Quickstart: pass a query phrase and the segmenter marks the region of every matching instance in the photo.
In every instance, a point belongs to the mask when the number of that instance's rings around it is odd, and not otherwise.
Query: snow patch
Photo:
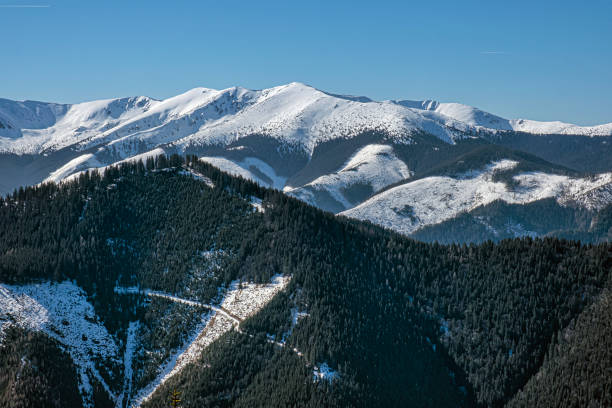
[[[264,213],[265,211],[264,207],[263,206],[263,200],[254,196],[251,196],[250,201],[251,206],[253,207],[253,211],[256,212]]]
[[[238,162],[227,159],[223,157],[200,157],[199,160],[206,162],[218,168],[223,171],[232,175],[242,177],[257,183],[263,186],[279,189],[283,188],[287,178],[277,175],[273,168],[266,163],[256,158],[247,158]],[[257,174],[261,173],[265,178]]]
[[[93,363],[93,359],[119,364],[117,345],[102,323],[98,321],[93,306],[88,302],[85,292],[70,281],[59,283],[42,283],[18,286],[0,284],[0,322],[4,322],[3,330],[7,321],[27,329],[42,331],[59,342],[71,356],[77,368],[80,379],[80,389],[85,407],[93,405],[93,392],[90,375],[100,382],[110,397],[115,397]]]
[[[268,303],[276,294],[287,286],[291,278],[290,276],[274,275],[269,284],[259,284],[234,281],[229,286],[228,291],[221,304],[221,308],[230,312],[233,316],[237,316],[241,320],[245,319],[255,313]]]
[[[325,362],[324,362],[314,367],[313,374],[313,382],[322,381],[326,381],[330,383],[334,380],[338,378],[339,376],[338,372],[329,367],[329,365]]]
[[[121,408],[124,406],[129,406],[129,399],[132,393],[133,372],[132,361],[136,350],[137,342],[137,335],[139,327],[139,321],[134,322],[130,322],[128,327],[126,345],[124,355],[124,384],[122,394],[117,400],[116,405],[117,408]]]

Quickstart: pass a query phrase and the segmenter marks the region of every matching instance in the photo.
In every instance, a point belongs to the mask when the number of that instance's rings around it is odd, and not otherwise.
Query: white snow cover
[[[171,377],[182,370],[188,364],[197,361],[203,350],[225,333],[234,328],[238,328],[241,321],[257,312],[264,306],[280,291],[284,289],[290,280],[289,276],[275,275],[269,284],[258,284],[235,281],[231,283],[220,305],[216,306],[185,299],[155,291],[146,290],[142,292],[149,296],[159,297],[189,305],[209,309],[210,311],[203,314],[201,322],[194,332],[191,337],[181,349],[174,353],[162,368],[157,378],[137,394],[132,402],[137,407],[149,399],[156,389]],[[139,293],[137,288],[116,288],[115,293]]]
[[[312,190],[325,190],[346,209],[352,208],[353,204],[343,195],[342,190],[358,184],[370,185],[375,193],[391,184],[409,178],[412,174],[404,162],[397,158],[392,147],[387,145],[371,144],[360,149],[335,173],[324,175],[299,188],[284,188],[287,193],[313,205],[317,205]]]
[[[495,172],[514,168],[518,163],[511,160],[501,160],[488,165],[484,170],[468,172],[457,178],[442,176],[429,177],[406,183],[388,190],[341,214],[351,217],[366,220],[408,234],[426,225],[436,224],[454,217],[464,211],[469,211],[479,206],[488,204],[496,200],[501,200],[513,204],[523,204],[546,198],[555,197],[560,204],[565,205],[572,203],[592,209],[599,209],[610,202],[612,177],[612,173],[607,173],[589,178],[572,178],[567,176],[533,172],[523,173],[513,177],[519,185],[510,192],[503,182],[493,182],[492,177]]]
[[[559,133],[589,135],[612,135],[612,124],[584,127],[558,122],[540,122],[522,119],[508,120],[465,105],[430,101],[379,101],[330,94],[296,82],[263,90],[250,90],[238,87],[216,90],[205,88],[195,88],[179,95],[160,101],[143,96],[95,101],[71,105],[27,101],[21,102],[0,99],[0,151],[20,154],[49,152],[70,146],[84,149],[108,143],[113,152],[124,158],[142,152],[135,146],[144,143],[152,148],[168,143],[181,147],[194,144],[228,144],[250,134],[268,135],[309,152],[318,144],[327,140],[350,137],[366,130],[384,130],[400,141],[409,142],[406,135],[416,131],[427,131],[450,143],[463,132],[479,128],[498,130],[518,130],[536,133]]]
[[[297,150],[311,156],[315,147],[326,141],[351,138],[367,131],[382,131],[395,143],[413,143],[412,136],[417,133],[429,133],[448,143],[467,137],[477,130],[488,129],[493,132],[513,129],[539,133],[573,133],[581,135],[612,135],[612,124],[584,127],[558,122],[540,122],[525,120],[508,120],[462,104],[431,101],[374,101],[368,98],[330,94],[300,83],[293,83],[262,90],[252,90],[236,87],[220,90],[197,88],[161,101],[142,96],[94,101],[71,105],[27,101],[21,102],[0,99],[0,153],[30,154],[46,156],[45,162],[32,173],[25,173],[18,183],[35,184],[43,180],[58,181],[86,169],[102,167],[156,149],[181,152],[203,149],[207,146],[230,150],[245,150],[245,146],[228,147],[245,137],[253,135],[266,136],[277,140],[285,152]],[[276,174],[271,165],[253,157],[237,160],[210,156],[206,160],[234,174],[239,174],[263,185],[280,189],[285,188],[286,178]],[[351,182],[342,175],[339,180],[318,180],[316,184],[295,192],[307,200],[315,189],[338,190],[329,184]],[[0,185],[8,192],[17,186],[15,181],[0,178]],[[348,208],[345,201],[336,194],[342,207]],[[49,167],[50,174],[40,173]],[[63,148],[63,154],[53,154]]]
[[[110,165],[105,166],[97,160],[95,156],[89,153],[80,156],[70,161],[56,171],[52,172],[48,178],[43,181],[46,182],[53,182],[58,183],[64,181],[70,181],[77,178],[82,173],[89,171],[96,171],[102,176],[108,168],[119,165],[123,163],[135,163],[142,160],[144,164],[148,158],[154,158],[166,153],[161,148],[157,148],[150,151],[132,156],[128,158],[119,161]]]
[[[50,174],[48,178],[43,181],[46,182],[55,182],[57,183],[61,181],[66,180],[71,176],[70,180],[82,172],[89,170],[97,169],[99,167],[104,168],[103,164],[98,161],[93,154],[89,153],[77,157],[64,165]]]
[[[20,154],[29,153],[40,153],[47,150],[56,150],[80,142],[114,127],[123,122],[142,114],[159,102],[146,97],[125,98],[93,101],[72,105],[63,105],[33,101],[17,102],[4,99],[0,99],[0,121],[3,125],[0,129],[0,151],[7,151]]]
[[[395,103],[408,107],[425,110],[424,115],[428,117],[436,117],[430,113],[435,113],[469,126],[476,128],[507,131],[512,130],[536,134],[564,134],[594,136],[612,135],[612,123],[605,124],[594,126],[582,126],[556,121],[547,122],[522,119],[505,119],[474,107],[457,103],[442,103],[435,101],[430,100],[426,101],[396,101]],[[446,123],[450,126],[455,126],[450,122],[446,122],[440,117],[440,121]],[[461,126],[457,129],[463,129]]]
[[[279,189],[281,189],[285,186],[286,178],[281,176],[277,175],[271,166],[259,159],[251,157],[248,157],[241,161],[237,162],[221,157],[200,157],[199,159],[212,165],[227,173],[253,181],[263,186]],[[267,177],[263,178],[257,174],[257,170]]]
[[[530,133],[539,134],[557,134],[580,135],[591,136],[612,135],[612,123],[593,126],[582,126],[556,121],[544,122],[522,119],[509,120],[510,124],[514,130]]]
[[[259,284],[235,281],[231,283],[228,291],[221,304],[221,308],[242,320],[250,316],[255,313],[268,303],[277,293],[286,287],[290,280],[290,276],[274,275],[270,283],[265,285]]]
[[[97,319],[92,305],[88,303],[85,293],[73,283],[68,281],[60,283],[44,283],[16,286],[0,284],[0,333],[7,324],[14,324],[28,329],[42,331],[59,342],[71,356],[78,370],[80,382],[80,388],[84,405],[92,406],[93,392],[89,375],[93,375],[102,385],[112,398],[114,395],[92,362],[92,358],[99,358],[107,362],[119,362],[118,348],[112,337]]]

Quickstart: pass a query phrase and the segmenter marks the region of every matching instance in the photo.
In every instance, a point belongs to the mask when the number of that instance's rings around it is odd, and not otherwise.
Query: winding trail
[[[129,294],[142,295],[152,298],[160,298],[194,307],[206,309],[211,312],[202,316],[202,320],[189,340],[166,361],[156,379],[138,392],[132,399],[133,406],[137,407],[150,398],[160,386],[190,363],[197,361],[203,350],[225,333],[233,329],[239,333],[253,337],[253,335],[243,331],[239,327],[241,322],[261,309],[280,291],[285,288],[291,277],[276,275],[269,284],[240,283],[239,281],[232,282],[221,304],[217,306],[179,297],[165,292],[135,287],[115,287],[114,291],[118,294]],[[269,338],[268,342],[284,348],[285,344]],[[303,356],[300,352],[294,349],[298,356]]]
[[[157,297],[192,306],[205,308],[215,312],[227,318],[232,321],[233,325],[239,333],[246,334],[253,338],[252,335],[245,332],[238,327],[244,319],[237,316],[225,308],[203,303],[174,296],[164,292],[148,290],[141,292],[150,297]],[[268,338],[267,342],[282,348],[286,347],[285,342],[282,342]],[[298,356],[302,357],[303,355],[297,348],[293,348],[293,350]]]
[[[213,311],[224,316],[233,321],[233,323],[237,326],[244,320],[236,316],[226,309],[225,308],[203,303],[174,296],[164,292],[156,291],[146,290],[143,292],[146,296],[153,297],[157,297],[192,306],[205,308]]]

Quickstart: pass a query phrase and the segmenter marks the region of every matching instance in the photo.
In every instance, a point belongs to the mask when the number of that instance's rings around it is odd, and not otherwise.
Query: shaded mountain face
[[[236,87],[220,90],[197,88],[162,101],[144,97],[123,98],[66,105],[39,102],[0,100],[0,193],[5,194],[20,186],[67,179],[87,169],[100,168],[125,161],[144,159],[165,153],[196,154],[203,160],[231,173],[280,190],[324,210],[373,222],[409,235],[427,227],[440,224],[498,200],[511,205],[526,205],[552,197],[561,207],[594,213],[610,202],[609,172],[612,168],[612,124],[584,127],[563,123],[505,119],[465,105],[432,101],[374,101],[368,98],[330,94],[299,83],[262,90],[252,90]],[[497,239],[501,236],[485,228],[482,239]],[[552,224],[537,231],[539,236],[555,229]],[[498,214],[492,222],[499,225],[504,214]]]
[[[599,392],[577,397],[578,406],[587,398],[605,405],[611,392],[606,375],[591,376],[599,362],[590,357],[607,356],[609,325],[596,324],[589,336],[583,336],[592,315],[604,319],[612,269],[611,244],[585,245],[564,240],[523,238],[471,246],[421,243],[374,225],[321,211],[285,194],[227,174],[195,157],[160,156],[107,168],[103,174],[87,173],[59,185],[51,183],[22,190],[0,202],[0,402],[17,400],[26,406],[167,406],[169,391],[178,390],[185,407],[218,406],[238,407],[267,406],[498,406],[537,399],[541,383],[547,387],[543,399],[554,398],[558,387],[576,384]],[[580,362],[580,369],[569,379],[556,374]],[[609,217],[599,217],[599,229],[609,227]],[[516,171],[504,162],[496,170]]]

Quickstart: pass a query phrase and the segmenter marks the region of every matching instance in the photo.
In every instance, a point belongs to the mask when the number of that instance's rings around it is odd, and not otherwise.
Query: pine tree
[[[180,401],[181,403],[180,395],[181,393],[175,389],[174,388],[170,394],[170,407],[172,408],[176,408],[180,407]]]

